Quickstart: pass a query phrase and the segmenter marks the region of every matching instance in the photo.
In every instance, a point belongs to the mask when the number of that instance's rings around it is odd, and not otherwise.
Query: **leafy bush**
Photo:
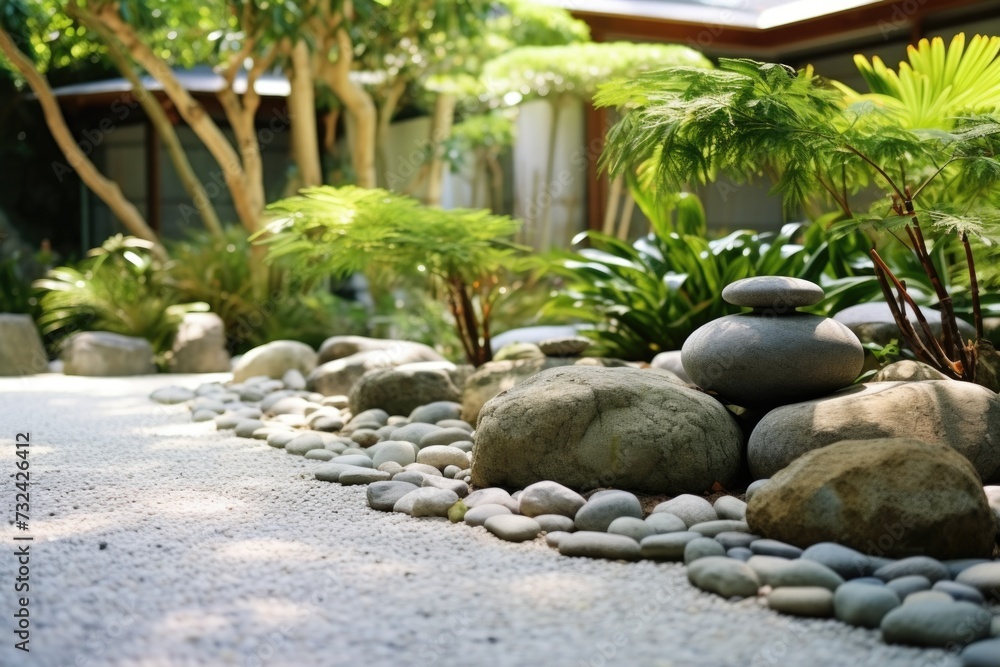
[[[363,270],[373,286],[388,287],[401,280],[417,281],[446,303],[455,323],[455,329],[468,361],[477,366],[490,360],[491,317],[503,285],[521,250],[509,240],[520,226],[515,220],[481,211],[459,209],[445,210],[421,206],[416,200],[379,189],[321,187],[304,190],[301,195],[274,203],[268,210],[278,218],[269,225],[262,242],[270,245],[268,256],[272,262],[288,258],[309,275],[344,277]]]
[[[46,277],[35,282],[34,286],[41,292],[39,324],[43,333],[63,338],[77,331],[96,330],[107,331],[148,339],[157,355],[170,349],[178,325],[186,312],[209,310],[206,303],[177,303],[176,296],[170,286],[163,266],[151,253],[152,244],[144,240],[116,235],[88,253],[87,258],[74,267],[63,266],[50,270]]]
[[[976,249],[1000,241],[1000,187],[1000,119],[984,113],[956,120],[955,128],[912,129],[892,106],[880,106],[870,101],[847,104],[842,93],[807,70],[797,72],[779,64],[722,59],[717,70],[677,68],[643,74],[603,87],[597,101],[603,105],[632,108],[609,133],[604,163],[614,173],[632,170],[638,165],[651,165],[657,186],[665,191],[724,173],[741,180],[766,171],[775,177],[774,192],[782,195],[790,212],[809,201],[835,202],[843,217],[842,229],[873,232],[870,254],[878,283],[906,342],[921,359],[952,378],[975,381],[981,365],[986,386],[999,386],[1000,358],[983,338],[982,311],[975,262]],[[942,312],[944,342],[925,345],[917,330],[929,331],[916,298],[881,254],[880,238],[898,239],[913,253]],[[954,301],[944,284],[949,267],[937,264],[934,251],[949,244],[968,279],[968,293],[977,333],[975,342],[963,341],[956,323]],[[874,185],[887,194],[865,212],[856,211],[858,196]],[[917,317],[920,326],[910,325],[907,309]],[[997,52],[985,49],[983,56],[993,60]]]
[[[7,313],[35,314],[37,310],[37,301],[33,295],[31,281],[27,279],[21,266],[19,255],[16,254],[8,257],[0,257],[0,312]]]
[[[241,227],[229,226],[221,238],[203,232],[192,235],[187,240],[170,244],[171,261],[168,280],[179,301],[202,301],[224,321],[230,352],[240,353],[271,340],[292,338],[317,347],[328,337],[335,334],[365,333],[365,313],[362,306],[331,294],[324,281],[308,277],[286,262],[266,266],[266,298],[255,298],[250,264],[251,246],[245,231]]]

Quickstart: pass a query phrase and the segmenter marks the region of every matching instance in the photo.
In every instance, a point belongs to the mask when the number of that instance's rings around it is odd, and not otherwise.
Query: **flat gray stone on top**
[[[791,277],[777,276],[758,276],[735,281],[726,286],[722,292],[722,298],[729,304],[757,309],[771,309],[781,316],[796,308],[813,305],[820,302],[824,297],[824,291],[820,286],[806,280]]]

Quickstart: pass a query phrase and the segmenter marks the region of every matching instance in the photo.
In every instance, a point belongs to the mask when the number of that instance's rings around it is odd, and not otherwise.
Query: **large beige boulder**
[[[307,376],[317,365],[317,354],[310,346],[298,341],[288,340],[276,340],[254,348],[245,353],[236,364],[233,370],[235,382],[242,382],[251,377],[264,376],[275,379],[281,379],[289,370],[294,369]]]
[[[871,378],[869,382],[909,382],[929,380],[950,380],[950,378],[926,363],[910,360],[902,360],[889,364],[882,368]]]
[[[231,359],[226,347],[225,324],[219,315],[209,312],[186,313],[180,324],[171,349],[167,356],[167,367],[170,372],[179,373],[202,373],[225,372],[231,370]]]
[[[883,382],[858,385],[819,399],[779,407],[767,413],[754,429],[748,441],[747,456],[751,473],[758,479],[770,477],[805,453],[842,440],[853,440],[904,437],[946,444],[969,460],[984,482],[994,479],[1000,469],[1000,396],[984,387],[967,382],[919,381],[915,382]]]
[[[2,313],[0,317],[0,376],[18,376],[46,372],[48,368],[48,358],[38,331],[32,318],[28,315]]]
[[[462,419],[474,425],[482,408],[488,400],[546,369],[572,365],[612,367],[619,367],[627,365],[623,360],[589,357],[565,357],[549,356],[549,357],[493,361],[485,363],[469,376],[463,386],[461,402],[463,407]]]
[[[153,350],[149,342],[142,338],[101,331],[74,333],[62,344],[61,357],[64,363],[63,372],[67,375],[94,376],[127,376],[151,374],[156,373]]]
[[[487,402],[479,418],[471,481],[477,487],[498,486],[521,488],[548,479],[579,491],[605,487],[648,493],[675,494],[707,491],[715,481],[725,485],[738,473],[741,457],[741,435],[739,427],[721,404],[704,393],[689,388],[670,374],[627,367],[569,366],[544,370]]]
[[[977,473],[968,460],[946,445],[906,438],[843,441],[806,453],[774,476],[752,496],[745,515],[752,533],[805,548],[821,542],[835,542],[872,555],[895,558],[926,555],[941,559],[989,557],[994,547],[995,523]]]

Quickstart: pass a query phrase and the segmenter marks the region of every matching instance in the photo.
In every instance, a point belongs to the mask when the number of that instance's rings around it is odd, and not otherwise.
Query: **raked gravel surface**
[[[157,376],[127,379],[47,376],[0,380],[0,496],[5,518],[0,536],[0,665],[165,665],[500,666],[504,665],[670,667],[852,666],[947,667],[960,664],[952,654],[883,645],[877,632],[851,628],[833,620],[798,620],[776,614],[752,599],[733,604],[690,587],[681,564],[624,563],[562,557],[540,540],[519,545],[500,541],[481,528],[377,512],[365,506],[365,489],[315,481],[311,471],[322,463],[287,454],[256,441],[216,432],[212,423],[191,423],[185,406],[160,406],[147,399],[152,389],[172,383],[190,387],[226,376]],[[14,536],[30,535],[30,654],[15,648]],[[14,436],[30,431],[30,531],[14,529]]]

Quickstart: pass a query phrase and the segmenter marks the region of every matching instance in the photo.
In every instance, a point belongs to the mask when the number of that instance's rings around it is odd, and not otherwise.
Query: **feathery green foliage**
[[[251,245],[243,227],[228,226],[221,238],[199,231],[187,239],[169,245],[172,260],[169,267],[169,281],[178,301],[203,301],[224,321],[230,352],[239,353],[272,340],[283,339],[299,340],[317,348],[332,333],[347,334],[365,334],[365,313],[360,305],[337,297],[325,289],[322,281],[301,275],[292,262],[278,262],[267,266],[267,297],[263,300],[254,298],[249,261]]]
[[[77,331],[98,330],[145,338],[158,356],[170,349],[177,327],[187,312],[208,311],[206,303],[177,303],[168,282],[164,268],[151,252],[152,244],[143,240],[119,235],[110,238],[101,246],[90,251],[87,258],[76,267],[60,267],[50,270],[45,278],[37,280],[33,285],[41,292],[39,325],[44,334],[56,334],[62,338]]]
[[[788,210],[795,210],[808,200],[824,199],[837,205],[845,219],[839,226],[840,231],[866,230],[872,234],[874,273],[904,335],[919,358],[958,379],[975,380],[979,345],[962,341],[955,322],[954,300],[943,280],[944,269],[935,265],[932,241],[950,237],[965,265],[978,339],[982,338],[981,310],[973,244],[990,245],[1000,240],[1000,227],[993,222],[1000,197],[1000,121],[991,114],[976,114],[957,119],[953,128],[912,129],[899,119],[898,110],[866,100],[849,105],[835,88],[806,70],[795,72],[785,66],[746,60],[722,60],[717,71],[675,68],[604,85],[596,101],[601,106],[628,106],[628,113],[610,132],[602,164],[613,173],[629,172],[640,166],[654,170],[656,191],[676,190],[688,183],[708,181],[721,171],[738,180],[766,173],[774,182],[773,192],[781,194]],[[904,313],[908,307],[921,317],[917,303],[878,252],[879,243],[894,237],[904,241],[919,263],[943,313],[946,334],[942,345],[925,348]],[[881,188],[888,195],[861,215],[852,210],[851,200],[870,184]]]
[[[414,199],[379,189],[321,187],[303,190],[300,195],[269,205],[268,212],[276,218],[260,241],[269,246],[268,259],[294,258],[299,268],[308,274],[344,277],[363,270],[373,284],[386,286],[401,278],[428,280],[427,286],[446,300],[469,362],[479,366],[490,359],[490,317],[506,272],[514,265],[522,250],[510,241],[520,225],[516,220],[479,210],[445,210],[422,206]]]
[[[850,101],[871,100],[892,110],[903,125],[910,128],[951,128],[958,117],[968,114],[994,112],[1000,107],[1000,37],[973,36],[966,47],[965,33],[958,33],[946,48],[942,38],[923,39],[915,46],[908,46],[908,62],[900,62],[898,73],[888,67],[876,56],[870,61],[862,55],[856,55],[854,61],[872,93],[860,94],[841,84],[834,82],[848,97]]]

